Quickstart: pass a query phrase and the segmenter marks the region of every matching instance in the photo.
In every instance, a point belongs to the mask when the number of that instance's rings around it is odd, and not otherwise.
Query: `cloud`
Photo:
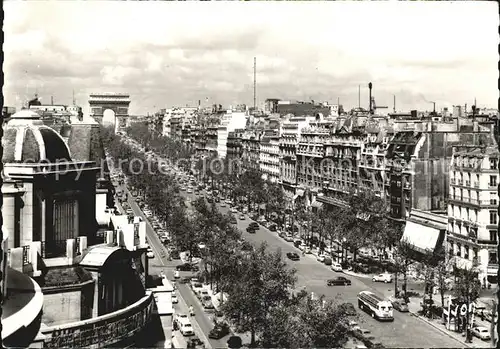
[[[400,109],[429,108],[420,95],[449,104],[463,104],[475,97],[485,105],[495,106],[497,102],[497,18],[494,4],[480,3],[343,3],[319,2],[303,3],[261,2],[245,3],[105,2],[11,2],[5,2],[4,93],[6,104],[19,106],[37,92],[48,99],[53,95],[56,101],[70,103],[74,88],[77,101],[85,107],[88,93],[110,91],[131,93],[131,112],[139,114],[150,112],[155,108],[198,103],[209,97],[211,103],[229,104],[242,103],[253,104],[253,59],[257,56],[257,102],[262,102],[267,98],[328,100],[334,102],[338,99],[349,108],[358,105],[358,85],[361,85],[362,105],[367,105],[367,83],[372,80],[377,104],[391,104],[396,94]]]

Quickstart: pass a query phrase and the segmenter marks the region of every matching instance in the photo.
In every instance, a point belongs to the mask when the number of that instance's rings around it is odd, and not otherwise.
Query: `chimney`
[[[373,86],[371,82],[370,81],[368,85],[369,89],[369,110],[370,114],[373,114],[372,105],[372,86]]]

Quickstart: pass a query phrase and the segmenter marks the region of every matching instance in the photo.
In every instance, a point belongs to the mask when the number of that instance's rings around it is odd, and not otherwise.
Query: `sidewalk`
[[[425,322],[439,331],[451,338],[453,338],[461,342],[464,347],[473,348],[486,348],[491,347],[491,341],[484,341],[476,337],[473,337],[472,343],[465,343],[465,337],[460,333],[447,329],[445,324],[443,324],[442,319],[430,319],[425,316],[418,314],[422,309],[421,304],[420,306],[421,297],[412,297],[408,305],[409,311],[409,316],[413,316],[424,322]],[[474,322],[481,326],[483,326],[490,329],[491,325],[488,321],[481,321],[478,316],[474,316]],[[391,299],[394,297],[394,293],[391,291],[385,291],[384,294],[385,298]],[[432,298],[440,305],[440,296]]]

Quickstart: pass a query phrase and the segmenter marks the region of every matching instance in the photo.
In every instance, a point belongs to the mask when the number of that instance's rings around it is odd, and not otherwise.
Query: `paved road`
[[[202,341],[209,343],[211,348],[220,348],[225,347],[228,338],[224,337],[219,340],[208,339],[208,333],[213,328],[213,324],[211,320],[212,315],[205,313],[201,305],[187,285],[178,284],[177,287],[177,293],[189,307],[191,304],[195,310],[195,321],[193,325],[195,332]],[[146,224],[146,233],[148,242],[152,249],[155,257],[149,260],[149,275],[157,275],[163,270],[169,280],[174,280],[173,275],[176,265],[180,264],[180,261],[168,261],[167,257],[168,255],[165,248],[158,238],[150,224]],[[140,216],[144,219],[148,220],[135,202],[130,192],[128,198],[128,202],[134,212],[135,215]],[[181,272],[181,277],[192,275],[192,273],[186,272]],[[175,307],[177,311],[185,311],[180,305]]]
[[[383,323],[373,319],[366,313],[359,311],[359,322],[362,327],[368,329],[385,345],[389,347],[445,347],[454,348],[463,346],[460,342],[438,331],[421,320],[407,313],[394,312],[395,322]],[[303,287],[317,295],[324,295],[328,298],[336,299],[340,302],[349,302],[357,306],[357,294],[364,290],[371,290],[381,294],[384,290],[393,289],[393,285],[373,283],[368,279],[348,277],[352,282],[352,286],[338,286],[330,287],[326,286],[326,280],[342,274],[331,271],[328,267],[316,261],[315,256],[307,255],[297,262],[289,261],[289,264],[297,269],[297,288]],[[299,252],[292,243],[286,242],[275,233],[261,226],[255,234],[246,233],[246,229],[251,221],[248,217],[244,220],[238,219],[238,227],[243,233],[245,239],[256,244],[266,242],[270,248],[275,249],[280,248],[284,255],[288,252]],[[182,195],[194,199],[195,195],[182,192]],[[227,207],[219,209],[225,213],[229,211]]]

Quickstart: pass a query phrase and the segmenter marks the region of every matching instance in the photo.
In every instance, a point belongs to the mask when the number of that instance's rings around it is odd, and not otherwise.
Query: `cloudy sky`
[[[358,106],[358,85],[361,85],[361,105],[368,107],[368,82],[372,81],[377,104],[392,107],[395,94],[397,110],[432,109],[431,101],[437,101],[438,107],[477,102],[479,106],[497,107],[498,9],[494,2],[397,3],[393,2],[302,2],[239,2],[235,3],[203,2],[5,1],[4,6],[5,60],[4,64],[5,82],[3,89],[6,105],[19,107],[36,92],[48,103],[53,95],[55,103],[71,104],[73,89],[78,102],[86,111],[88,94],[94,92],[129,92],[132,100],[131,113],[141,114],[172,106],[219,103],[225,105],[240,103],[253,104],[253,57],[257,57],[257,99],[259,104],[267,98],[276,98],[339,102],[348,108]]]

